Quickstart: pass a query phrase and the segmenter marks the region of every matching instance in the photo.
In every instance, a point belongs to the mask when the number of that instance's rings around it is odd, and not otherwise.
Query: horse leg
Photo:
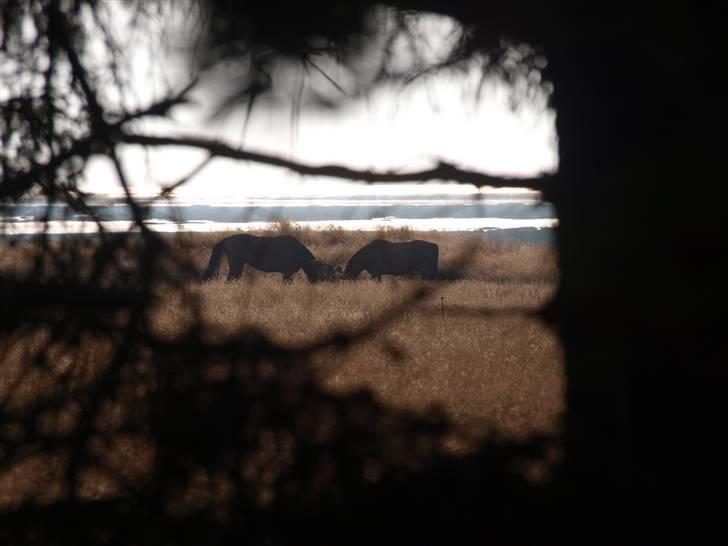
[[[235,264],[231,263],[228,276],[228,280],[236,280],[240,278],[242,274],[244,268],[245,262],[241,261]]]

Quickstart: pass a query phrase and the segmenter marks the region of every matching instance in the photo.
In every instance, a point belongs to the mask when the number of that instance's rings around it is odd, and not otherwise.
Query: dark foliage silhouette
[[[219,107],[252,106],[278,85],[275,68],[292,64],[321,77],[332,87],[297,93],[296,107],[333,107],[384,82],[419,78],[481,58],[485,72],[516,82],[540,80],[558,117],[559,173],[518,182],[541,191],[557,209],[561,286],[543,317],[556,326],[565,349],[568,386],[562,465],[549,485],[532,485],[513,469],[519,461],[541,458],[551,439],[535,438],[523,443],[488,441],[473,455],[458,460],[440,452],[437,441],[450,427],[441,415],[412,415],[382,407],[365,392],[334,396],[319,388],[309,362],[318,349],[343,347],[387,322],[384,318],[357,332],[336,333],[308,347],[284,348],[257,331],[239,332],[225,340],[211,340],[195,323],[172,339],[155,335],[148,326],[148,307],[159,301],[158,285],[178,287],[197,272],[165,250],[166,242],[147,228],[117,153],[119,145],[196,147],[215,157],[244,159],[299,172],[369,182],[444,179],[479,185],[513,185],[514,181],[464,170],[445,162],[419,173],[380,173],[334,165],[310,165],[233,147],[209,139],[145,134],[133,122],[165,114],[186,99],[188,88],[146,107],[134,108],[101,89],[109,81],[123,98],[129,90],[123,65],[88,57],[90,34],[111,40],[105,3],[77,0],[2,1],[2,137],[0,198],[6,202],[33,195],[97,218],[77,182],[90,156],[104,156],[115,168],[139,233],[112,236],[102,230],[96,245],[77,239],[58,246],[42,235],[29,271],[0,270],[0,361],[7,362],[19,338],[35,335],[30,367],[4,373],[0,413],[0,468],[39,464],[45,472],[36,484],[15,480],[23,494],[2,505],[0,540],[8,544],[117,544],[342,543],[456,544],[473,535],[498,544],[564,541],[594,544],[640,544],[676,540],[705,544],[725,537],[726,448],[721,438],[728,426],[723,399],[728,377],[722,329],[726,264],[714,257],[724,245],[722,142],[713,129],[725,126],[721,79],[725,37],[721,14],[692,4],[657,9],[611,2],[586,11],[533,2],[515,4],[428,0],[388,2],[384,12],[372,2],[308,2],[284,10],[279,2],[202,1],[183,4],[200,21],[195,60],[204,68],[231,61],[243,72]],[[402,35],[417,49],[416,17],[420,11],[447,15],[462,23],[464,32],[447,59],[399,67],[390,61],[392,44]],[[171,4],[154,2],[132,4],[132,21],[142,30]],[[352,69],[352,88],[346,90],[321,67],[325,58]],[[29,400],[21,386],[35,378],[53,378]],[[100,480],[111,484],[103,496],[87,488]],[[93,342],[99,345],[91,357],[80,357]],[[114,459],[124,452],[138,465]],[[194,317],[195,297],[186,300]]]

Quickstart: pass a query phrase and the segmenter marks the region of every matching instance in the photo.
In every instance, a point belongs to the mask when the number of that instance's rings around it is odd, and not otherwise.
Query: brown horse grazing
[[[243,234],[238,234],[226,238],[218,242],[213,248],[208,266],[202,277],[203,282],[218,278],[221,258],[223,254],[227,257],[229,267],[228,280],[238,279],[242,274],[245,264],[264,272],[279,272],[283,274],[283,280],[287,282],[292,281],[292,275],[302,268],[310,282],[317,282],[321,280],[332,280],[336,278],[337,271],[334,267],[318,261],[305,245],[290,235],[266,237]]]
[[[393,242],[377,239],[367,244],[354,254],[347,264],[343,276],[348,279],[354,279],[364,270],[368,271],[378,282],[383,274],[398,275],[405,275],[413,271],[418,272],[423,279],[433,279],[437,276],[439,249],[436,244],[420,240],[405,242]]]

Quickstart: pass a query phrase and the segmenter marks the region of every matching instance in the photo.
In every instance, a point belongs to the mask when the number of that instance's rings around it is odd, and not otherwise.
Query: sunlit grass
[[[226,336],[251,326],[287,346],[302,346],[324,338],[333,331],[352,333],[375,319],[383,322],[374,334],[343,350],[325,350],[316,356],[322,382],[331,390],[341,392],[364,387],[371,389],[384,404],[421,411],[437,404],[469,435],[480,438],[489,431],[515,436],[556,431],[563,406],[562,357],[557,337],[536,314],[555,294],[558,278],[554,249],[548,246],[491,244],[472,234],[392,232],[371,233],[347,232],[337,229],[322,232],[296,229],[284,222],[275,233],[290,233],[300,239],[322,260],[343,266],[357,249],[377,236],[391,240],[427,239],[440,245],[440,268],[447,280],[424,282],[415,277],[404,279],[385,276],[379,284],[363,273],[357,281],[310,284],[299,271],[290,285],[281,282],[281,274],[264,274],[248,268],[240,281],[219,281],[190,285],[191,293],[198,297],[205,323],[215,335]],[[165,298],[166,305],[156,311],[153,323],[159,332],[172,336],[184,329],[186,310],[181,300],[178,305]],[[193,256],[201,272],[206,265],[212,245],[223,236],[202,235]],[[428,291],[424,297],[403,308],[402,303],[423,285]],[[223,264],[221,280],[227,268]]]
[[[564,376],[559,338],[539,318],[538,311],[553,298],[558,282],[555,250],[549,246],[493,244],[470,234],[383,231],[378,234],[332,230],[320,232],[299,230],[283,222],[274,233],[289,232],[301,240],[322,260],[343,266],[356,249],[378,236],[392,240],[425,239],[439,244],[442,279],[426,282],[415,278],[385,278],[378,284],[364,273],[358,280],[310,284],[300,271],[289,285],[282,282],[281,274],[265,274],[247,268],[241,280],[202,282],[189,276],[159,287],[146,319],[152,333],[163,339],[184,339],[188,328],[201,318],[203,332],[212,340],[230,340],[251,328],[287,347],[311,346],[335,332],[353,334],[376,320],[379,327],[352,343],[316,350],[310,360],[321,388],[335,396],[366,388],[381,405],[397,410],[443,413],[456,430],[445,449],[455,454],[468,453],[491,434],[522,439],[533,433],[557,433],[564,406]],[[0,403],[5,414],[2,437],[11,443],[22,440],[25,416],[34,411],[34,429],[45,435],[60,438],[78,426],[82,419],[81,402],[88,404],[88,388],[100,381],[113,364],[113,339],[88,335],[72,344],[55,340],[46,327],[29,327],[0,338]],[[84,446],[106,462],[107,470],[81,474],[77,493],[80,498],[102,498],[118,494],[120,481],[143,482],[151,468],[154,440],[141,430],[126,433],[121,427],[133,407],[142,411],[154,382],[123,386],[127,407],[112,399],[100,401],[94,428],[113,433],[113,443]],[[68,455],[24,456],[0,471],[0,509],[32,497],[47,503],[68,493],[58,485],[64,480]],[[225,235],[204,234],[169,238],[171,253],[188,260],[199,273],[205,269],[213,244]],[[0,247],[0,272],[19,276],[32,265],[33,246]],[[411,303],[404,305],[422,287],[426,291]],[[54,411],[40,411],[45,404]]]

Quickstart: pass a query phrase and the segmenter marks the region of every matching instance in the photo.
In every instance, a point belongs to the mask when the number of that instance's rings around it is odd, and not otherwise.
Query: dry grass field
[[[194,319],[201,318],[209,339],[226,339],[250,327],[285,346],[293,348],[310,345],[334,332],[352,333],[375,321],[379,327],[353,343],[314,351],[312,360],[320,386],[333,396],[368,389],[379,405],[422,413],[435,411],[445,415],[457,431],[446,448],[454,454],[465,454],[490,433],[519,440],[533,433],[556,433],[564,406],[564,381],[561,351],[557,337],[535,314],[554,294],[558,281],[555,251],[551,246],[491,244],[482,235],[462,233],[414,233],[404,230],[377,233],[299,230],[284,222],[274,232],[291,233],[303,241],[320,260],[343,266],[354,251],[377,236],[391,240],[426,239],[439,244],[442,279],[425,283],[417,278],[386,278],[379,284],[363,273],[358,280],[309,284],[301,271],[286,285],[279,274],[265,274],[247,269],[240,281],[226,282],[227,263],[223,263],[220,280],[202,283],[189,279],[180,289],[161,285],[148,316],[149,328],[162,339],[180,339]],[[48,331],[26,330],[0,338],[0,404],[7,415],[21,415],[58,391],[58,383],[73,392],[80,392],[110,368],[113,351],[108,340],[88,337],[73,347],[55,347]],[[49,487],[49,473],[68,471],[67,467],[49,454],[8,459],[0,470],[0,508],[12,506],[33,490],[38,502],[63,496],[62,486]],[[142,436],[120,434],[117,445],[85,445],[108,459],[118,458],[125,472],[142,480],[154,457]],[[213,246],[225,233],[174,237],[170,244],[203,272]],[[84,419],[72,394],[60,412],[38,413],[42,430],[61,436]],[[5,273],[28,267],[27,246],[0,247],[0,268]],[[81,496],[103,496],[105,478],[89,474],[85,485],[80,484]],[[0,432],[4,443],[21,437],[25,432],[9,418]],[[124,422],[112,400],[104,408],[106,423]],[[38,355],[45,353],[42,367],[38,365]],[[144,399],[145,392],[129,394]],[[406,303],[419,290],[419,297]]]
[[[248,269],[240,282],[213,281],[194,288],[203,303],[203,317],[215,332],[233,332],[245,325],[261,329],[281,343],[294,346],[322,338],[331,330],[353,331],[371,321],[386,317],[388,321],[373,335],[344,352],[326,351],[318,356],[322,381],[334,391],[366,387],[372,389],[384,403],[419,410],[439,404],[453,420],[478,437],[489,430],[516,435],[554,431],[562,408],[563,386],[561,356],[557,338],[533,313],[553,297],[558,277],[553,247],[486,243],[479,234],[433,232],[415,233],[402,230],[379,233],[293,230],[282,229],[295,235],[322,261],[343,266],[354,251],[376,237],[397,240],[426,239],[440,246],[440,268],[455,279],[430,282],[386,276],[380,284],[363,272],[358,280],[310,285],[300,271],[289,286],[281,282],[280,274],[263,274]],[[177,304],[159,309],[153,322],[161,330],[172,332],[185,321],[175,310],[185,309]],[[201,272],[219,235],[208,239],[195,257]],[[429,293],[414,304],[401,308],[407,297],[424,285]],[[221,280],[227,269],[221,267]]]

